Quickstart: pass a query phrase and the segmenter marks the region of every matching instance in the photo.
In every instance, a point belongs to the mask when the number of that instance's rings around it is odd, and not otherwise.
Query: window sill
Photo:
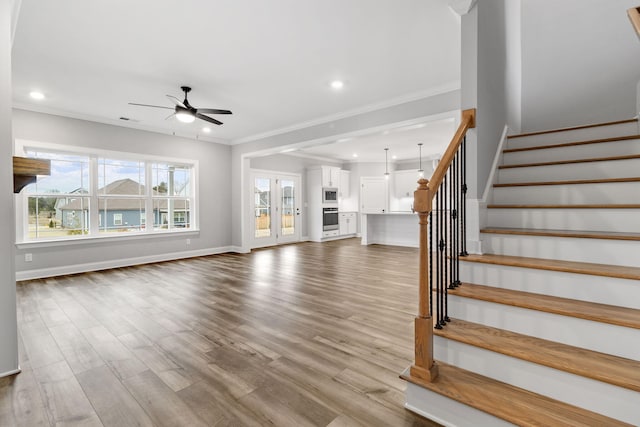
[[[45,247],[66,246],[89,244],[100,244],[113,243],[123,241],[139,240],[176,237],[195,236],[199,235],[200,229],[190,229],[186,230],[146,233],[139,233],[123,234],[115,236],[101,236],[79,237],[71,239],[61,239],[43,240],[23,242],[15,242],[16,249],[42,248]]]

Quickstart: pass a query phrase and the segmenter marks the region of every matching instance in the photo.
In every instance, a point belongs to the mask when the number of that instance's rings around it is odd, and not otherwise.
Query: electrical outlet
[[[190,245],[191,243],[191,239],[186,239],[186,245]]]
[[[25,262],[32,262],[33,260],[33,258],[32,253],[25,253]]]

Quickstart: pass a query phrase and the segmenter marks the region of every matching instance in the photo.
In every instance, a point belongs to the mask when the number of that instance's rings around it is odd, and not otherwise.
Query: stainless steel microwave
[[[325,203],[337,203],[338,201],[338,188],[325,187],[323,188],[322,189],[322,202]]]

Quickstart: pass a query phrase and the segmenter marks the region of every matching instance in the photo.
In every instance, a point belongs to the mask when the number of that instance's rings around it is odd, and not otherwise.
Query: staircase
[[[408,382],[407,407],[445,425],[474,426],[527,425],[552,426],[595,426],[640,425],[640,137],[637,119],[508,137],[487,211],[487,225],[480,233],[485,254],[461,258],[461,286],[448,292],[448,314],[451,320],[444,329],[434,329],[434,355],[440,374],[432,383],[404,374]]]

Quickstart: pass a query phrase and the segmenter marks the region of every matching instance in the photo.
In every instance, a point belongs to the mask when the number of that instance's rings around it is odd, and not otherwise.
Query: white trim
[[[7,371],[3,373],[0,373],[0,378],[1,378],[18,374],[22,372],[21,368],[19,366],[18,368],[13,370]]]
[[[132,258],[119,259],[81,264],[76,264],[38,269],[20,271],[16,273],[16,281],[30,280],[63,275],[75,274],[138,265],[152,263],[212,255],[231,252],[233,247],[228,246],[223,247],[202,249],[198,250],[168,253]]]
[[[12,47],[15,38],[15,34],[19,18],[21,7],[22,0],[12,0],[10,8],[11,14],[11,45]]]
[[[295,124],[281,128],[241,138],[231,140],[230,145],[237,145],[262,139],[329,122],[338,120],[402,104],[423,99],[458,90],[461,88],[460,81],[453,81],[435,88],[406,95],[390,99],[382,102],[371,104],[355,109],[318,118],[308,121]]]
[[[251,252],[251,250],[246,248],[244,248],[241,246],[229,246],[229,250],[228,252],[243,254],[247,254]]]
[[[177,237],[181,238],[199,235],[200,229],[190,229],[188,230],[182,230],[155,232],[151,233],[135,232],[130,234],[108,235],[101,235],[82,237],[67,238],[67,239],[38,240],[19,242],[15,242],[15,247],[19,249],[42,248],[46,247],[67,246],[82,244],[109,243],[119,242],[131,240],[164,238]]]
[[[503,131],[502,135],[495,154],[493,162],[487,182],[483,193],[482,202],[486,203],[494,184],[496,180],[496,171],[499,165],[502,161],[503,153],[503,149],[504,145],[507,140],[508,129],[509,131],[508,125],[505,125]]]
[[[156,127],[141,124],[133,120],[123,121],[125,120],[103,118],[85,114],[52,108],[40,105],[34,105],[18,103],[14,103],[12,108],[28,111],[87,121],[109,125],[162,134],[200,141],[210,142],[225,145],[231,145],[230,141],[226,139],[213,137],[202,134],[194,134],[185,132],[181,130],[160,129]]]

